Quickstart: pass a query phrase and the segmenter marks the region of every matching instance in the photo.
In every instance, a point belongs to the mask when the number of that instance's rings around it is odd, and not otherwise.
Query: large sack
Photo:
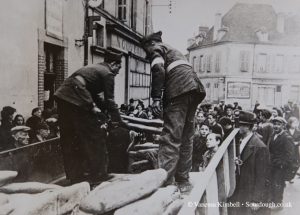
[[[13,212],[9,215],[62,215],[67,213],[71,213],[79,204],[82,199],[87,196],[90,191],[90,185],[86,182],[81,182],[83,183],[76,184],[72,186],[53,190],[49,190],[42,193],[29,195],[30,194],[12,194],[16,197],[9,201],[9,204],[12,204],[14,208]],[[19,198],[16,196],[19,195]]]
[[[168,205],[172,203],[175,199],[178,199],[180,195],[176,186],[167,186],[169,187],[161,188],[148,198],[135,202],[117,210],[114,215],[162,215],[163,213],[166,209]]]
[[[10,184],[0,187],[0,192],[9,194],[16,193],[27,193],[32,194],[39,193],[43,192],[47,190],[54,189],[62,188],[61,186],[53,184],[48,184],[37,182],[25,182],[21,183],[14,183]]]
[[[0,171],[0,186],[2,186],[11,182],[18,174],[18,172],[14,171]]]
[[[101,214],[108,212],[121,207],[144,197],[150,194],[162,186],[165,181],[167,177],[167,172],[162,169],[158,169],[154,170],[150,170],[133,176],[127,180],[122,181],[116,181],[99,189],[94,190],[81,202],[80,207],[81,210],[88,213]]]

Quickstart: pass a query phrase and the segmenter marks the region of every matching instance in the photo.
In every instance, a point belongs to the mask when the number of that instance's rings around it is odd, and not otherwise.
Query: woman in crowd
[[[20,114],[17,114],[14,119],[13,122],[13,126],[20,126],[25,125],[25,121],[24,117]]]
[[[26,122],[26,126],[30,127],[31,129],[29,133],[30,138],[33,139],[35,137],[37,129],[37,126],[44,121],[42,117],[42,112],[41,108],[37,107],[32,110],[32,115]]]
[[[197,172],[199,171],[199,167],[203,160],[203,155],[206,150],[207,150],[206,145],[207,136],[209,133],[209,126],[207,122],[202,122],[198,127],[193,138],[193,145],[192,164],[192,170],[193,172]]]
[[[136,108],[137,110],[137,114],[136,112],[135,117],[139,118],[148,119],[148,117],[146,113],[144,112],[143,107],[141,104],[138,104]]]
[[[214,155],[217,151],[219,147],[220,143],[221,145],[222,140],[221,136],[219,134],[211,133],[209,134],[208,134],[207,138],[206,147],[209,149],[204,153],[203,157],[203,161],[200,166],[202,172],[203,172],[208,165],[210,161]]]

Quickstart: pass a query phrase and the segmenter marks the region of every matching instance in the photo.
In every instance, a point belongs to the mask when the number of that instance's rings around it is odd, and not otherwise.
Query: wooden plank
[[[145,119],[134,117],[127,116],[125,115],[121,115],[121,117],[126,120],[127,120],[132,123],[145,125],[149,126],[158,127],[162,127],[163,125],[163,121],[159,119],[153,119],[151,120]]]
[[[203,174],[195,176],[195,179],[200,183],[196,183],[189,196],[187,196],[184,200],[184,204],[182,208],[179,212],[178,214],[181,215],[194,215],[195,213],[196,205],[192,205],[188,202],[199,202],[211,178],[215,172],[215,170],[220,161],[223,157],[224,154],[228,147],[232,142],[239,130],[240,129],[234,129],[228,137],[224,140],[216,154],[214,156],[205,170]]]
[[[227,150],[224,155],[223,158],[223,164],[224,176],[224,180],[225,190],[226,196],[227,198],[230,190],[230,178],[229,165],[229,161],[228,150]]]
[[[236,150],[235,139],[234,137],[232,144],[229,145],[228,150],[228,154],[229,160],[228,158],[229,164],[229,173],[230,181],[229,179],[230,184],[230,188],[228,192],[227,197],[233,196],[232,195],[235,189],[236,183],[236,176],[235,172],[236,170],[235,160]]]
[[[136,131],[140,131],[149,132],[156,134],[160,134],[162,132],[162,128],[158,128],[151,126],[144,125],[133,123],[127,123],[128,127]]]
[[[218,185],[217,176],[216,172],[214,172],[206,188],[206,190],[207,202],[213,205],[217,205],[219,201],[218,196]],[[213,215],[219,215],[219,207],[209,206],[207,208],[207,213]]]

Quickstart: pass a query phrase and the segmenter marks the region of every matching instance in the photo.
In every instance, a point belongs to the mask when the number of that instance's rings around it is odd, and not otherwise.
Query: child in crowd
[[[206,147],[209,149],[204,153],[203,157],[203,161],[200,166],[200,170],[202,171],[206,170],[205,169],[208,165],[211,159],[217,151],[222,140],[220,135],[219,134],[211,133],[209,134],[208,134],[207,138]]]
[[[199,171],[199,167],[203,160],[203,157],[202,157],[205,151],[207,150],[206,145],[206,138],[209,133],[209,126],[207,122],[206,121],[199,124],[198,129],[197,129],[193,138],[193,146],[192,165],[192,170],[193,172],[197,172]]]

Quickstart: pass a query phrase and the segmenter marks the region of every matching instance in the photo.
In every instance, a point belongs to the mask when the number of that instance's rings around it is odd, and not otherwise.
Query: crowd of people
[[[267,108],[257,103],[253,111],[245,111],[236,103],[233,105],[229,104],[225,105],[223,100],[217,105],[203,104],[198,107],[195,117],[195,133],[193,137],[193,146],[192,171],[202,171],[204,170],[222,142],[231,132],[235,128],[240,128],[239,132],[236,138],[237,150],[238,179],[235,192],[232,199],[239,202],[256,200],[258,202],[271,202],[276,204],[282,203],[284,190],[286,182],[292,183],[296,175],[300,176],[297,172],[300,165],[299,152],[300,135],[299,124],[299,107],[290,100],[284,107],[278,108]],[[251,210],[246,208],[240,207],[237,212],[231,214],[249,214],[245,210]],[[260,178],[262,182],[260,183],[256,178]],[[260,198],[255,192],[260,193]],[[262,214],[266,214],[261,208]]]
[[[16,109],[10,106],[4,106],[1,111],[0,139],[0,151],[3,151],[20,147],[25,146],[29,144],[40,142],[60,136],[59,135],[59,128],[57,123],[58,119],[55,109],[46,109],[42,111],[42,109],[38,107],[32,110],[32,114],[26,121],[22,114],[17,113]]]

